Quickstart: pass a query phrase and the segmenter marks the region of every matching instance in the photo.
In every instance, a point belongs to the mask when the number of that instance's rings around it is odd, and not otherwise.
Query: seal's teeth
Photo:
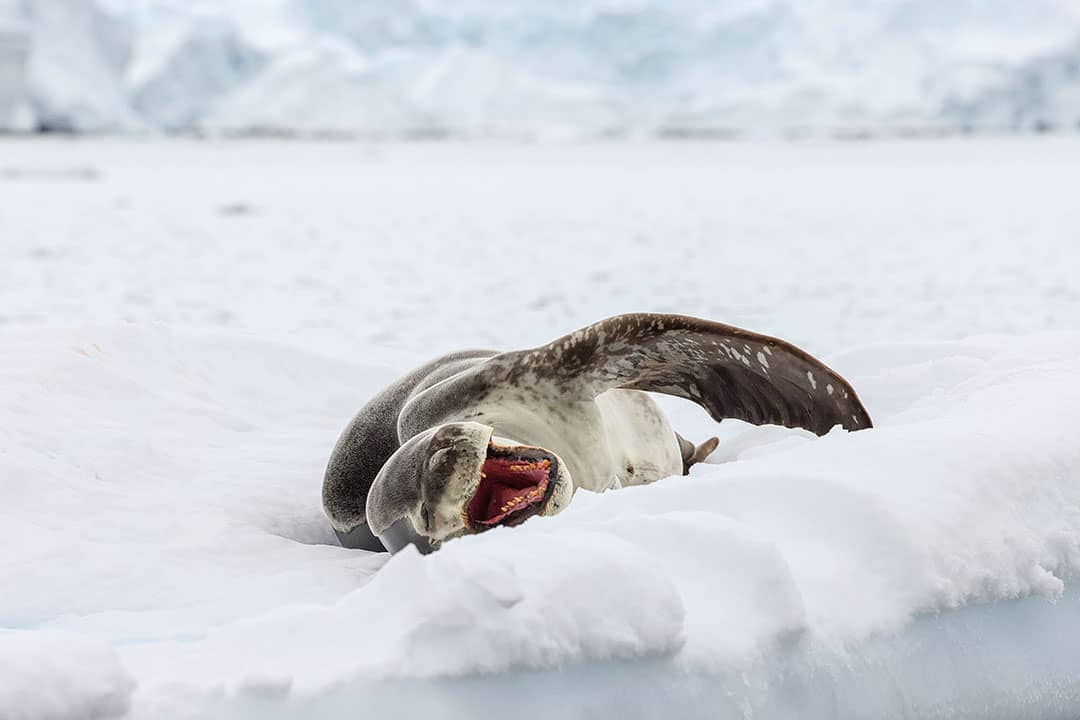
[[[525,472],[537,470],[541,467],[541,463],[533,461],[535,462],[513,464],[509,466],[509,469],[516,472]],[[547,461],[543,461],[548,465]]]
[[[504,513],[526,499],[527,496],[518,496],[510,499],[507,503],[500,507],[500,511]]]

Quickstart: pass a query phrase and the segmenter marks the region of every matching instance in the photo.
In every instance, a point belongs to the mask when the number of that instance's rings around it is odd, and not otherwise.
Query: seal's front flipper
[[[494,392],[505,383],[546,383],[554,394],[590,399],[615,387],[661,393],[693,401],[704,408],[717,421],[732,417],[755,425],[771,424],[803,428],[822,436],[838,424],[849,431],[872,427],[870,416],[847,381],[811,355],[785,341],[727,325],[685,316],[654,314],[629,314],[606,319],[536,349],[500,354],[460,376],[439,391],[446,394],[461,387],[473,393]]]
[[[334,531],[343,547],[353,549],[360,549],[376,552],[388,551],[394,554],[409,544],[415,545],[420,554],[427,554],[433,551],[433,546],[428,538],[420,535],[414,530],[411,522],[406,516],[394,522],[378,536],[373,534],[367,523],[362,523],[348,532],[343,532],[336,529]]]
[[[683,466],[683,475],[688,474],[691,466],[702,462],[717,448],[719,441],[718,437],[713,437],[696,446],[692,443],[677,433],[676,434],[681,451]]]
[[[408,518],[401,518],[396,521],[380,535],[379,539],[389,552],[396,553],[409,544],[414,545],[421,554],[430,554],[434,548],[429,539],[417,533]]]
[[[386,549],[383,544],[370,530],[367,523],[361,523],[354,528],[346,532],[334,528],[334,532],[338,539],[342,547],[353,549],[361,549],[376,552],[382,552]]]

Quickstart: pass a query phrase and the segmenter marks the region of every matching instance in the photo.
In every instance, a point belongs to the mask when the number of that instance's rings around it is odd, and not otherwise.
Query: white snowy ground
[[[0,714],[1,718],[471,716],[497,711],[521,717],[1076,717],[1080,709],[1080,384],[1080,140],[1044,140],[933,143],[555,146],[0,142]],[[826,436],[724,423],[721,449],[691,476],[598,496],[580,494],[564,515],[457,541],[432,556],[371,554],[337,548],[318,507],[322,467],[339,430],[369,395],[413,362],[462,346],[536,344],[610,314],[638,309],[696,314],[787,337],[827,360],[857,386],[878,427]],[[670,401],[677,427],[698,440],[715,429],[702,411]]]

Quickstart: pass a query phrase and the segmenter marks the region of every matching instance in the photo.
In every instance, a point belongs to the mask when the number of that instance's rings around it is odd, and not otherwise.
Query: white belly
[[[681,452],[674,432],[666,417],[652,398],[643,392],[631,390],[611,390],[597,397],[596,402],[603,416],[608,449],[614,473],[621,486],[646,484],[668,476],[682,474]]]
[[[568,467],[574,487],[597,492],[628,485],[640,485],[682,472],[681,455],[674,432],[661,410],[646,393],[630,390],[611,390],[590,401],[563,403],[527,389],[514,389],[486,398],[481,406],[466,410],[458,420],[472,420],[490,425],[497,436],[518,443],[541,447],[557,454]]]

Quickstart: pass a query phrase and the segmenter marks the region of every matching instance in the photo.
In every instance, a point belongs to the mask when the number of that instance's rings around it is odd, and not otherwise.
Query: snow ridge
[[[901,648],[914,641],[906,633],[919,616],[989,602],[1005,609],[976,616],[974,634],[1011,621],[1008,600],[1065,603],[1061,612],[1033,609],[1043,626],[1068,627],[1080,620],[1065,582],[1080,573],[1080,450],[1071,439],[1080,415],[1080,337],[1063,333],[860,350],[830,360],[851,378],[878,416],[875,430],[818,437],[749,428],[734,461],[698,467],[691,476],[600,495],[581,493],[562,515],[455,541],[432,556],[359,554],[334,546],[317,507],[317,491],[297,478],[317,478],[335,412],[311,410],[345,403],[334,389],[363,380],[377,388],[395,369],[331,360],[279,345],[221,334],[131,329],[103,332],[11,331],[4,353],[4,423],[12,453],[0,456],[10,500],[3,507],[4,576],[13,580],[0,611],[28,629],[0,635],[0,657],[57,656],[59,665],[29,663],[5,700],[12,706],[54,684],[73,707],[122,709],[129,700],[135,717],[179,716],[201,703],[322,703],[344,689],[394,680],[561,668],[597,661],[662,658],[671,677],[723,678],[740,669],[769,676],[784,665],[874,663],[874,637],[894,637]],[[968,616],[942,620],[941,653],[974,652],[949,635]],[[1077,687],[1030,689],[1040,707]],[[85,645],[52,639],[53,632],[100,639]],[[918,686],[901,685],[912,703],[929,702]],[[92,415],[97,430],[92,437],[73,431]],[[967,677],[955,692],[976,694],[980,681]],[[72,537],[79,537],[77,568],[68,561]],[[1017,631],[1018,651],[1037,653]],[[289,418],[287,444],[275,419]],[[89,592],[57,593],[73,583]]]

